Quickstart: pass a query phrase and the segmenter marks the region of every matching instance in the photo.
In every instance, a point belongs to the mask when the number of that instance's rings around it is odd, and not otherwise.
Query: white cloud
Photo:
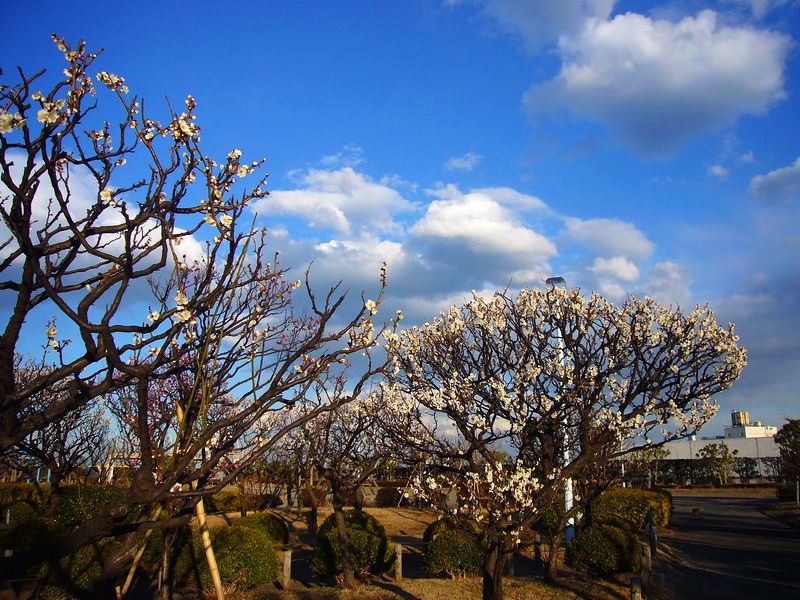
[[[670,261],[665,261],[654,265],[648,281],[637,292],[647,295],[664,304],[677,304],[683,308],[687,307],[691,300],[691,294],[689,288],[691,281],[689,269]]]
[[[446,198],[435,200],[429,205],[425,215],[410,230],[413,235],[424,239],[447,243],[452,246],[458,246],[474,255],[505,256],[512,264],[541,262],[556,254],[555,245],[544,236],[519,221],[513,213],[492,197],[491,190],[474,191],[466,194],[452,195],[451,188]]]
[[[716,164],[708,167],[707,171],[709,175],[714,177],[718,179],[724,180],[728,178],[730,171],[725,167],[721,165]]]
[[[785,61],[791,42],[789,36],[745,26],[731,27],[718,25],[714,11],[703,11],[695,17],[686,17],[677,22],[657,20],[635,13],[620,14],[610,20],[588,19],[579,34],[559,37],[562,65],[560,73],[551,81],[533,87],[525,94],[525,104],[534,114],[564,108],[579,117],[605,123],[639,151],[651,154],[670,150],[681,140],[699,132],[716,129],[734,123],[741,115],[762,115],[776,102],[787,96],[783,88]]]
[[[625,282],[632,282],[639,279],[639,270],[633,262],[622,256],[616,256],[609,259],[600,257],[596,257],[588,270],[598,276],[612,277]]]
[[[724,0],[728,4],[737,5],[749,10],[754,18],[758,20],[762,19],[770,12],[780,7],[792,4],[798,4],[797,0]]]
[[[634,259],[641,259],[649,257],[655,247],[640,230],[630,223],[614,219],[599,218],[583,220],[576,218],[568,217],[564,219],[567,228],[560,236],[565,242],[585,247],[605,257],[626,257]]]
[[[322,166],[327,168],[346,167],[355,167],[364,162],[363,154],[364,154],[363,148],[354,144],[346,144],[340,151],[335,154],[323,157],[320,162]]]
[[[395,214],[410,211],[414,206],[396,190],[386,185],[372,181],[368,176],[355,172],[350,166],[335,171],[319,170],[309,170],[301,180],[305,188],[293,190],[275,190],[267,197],[253,204],[252,211],[262,215],[297,215],[314,227],[330,229],[349,235],[362,228],[374,229],[381,232],[398,234],[403,228],[392,218]]]
[[[565,0],[532,2],[528,0],[483,0],[479,2],[482,6],[484,14],[494,19],[502,30],[521,36],[529,50],[534,52],[544,45],[556,40],[560,35],[576,33],[588,18],[606,19],[611,12],[616,0]],[[450,1],[451,5],[460,3]]]
[[[484,157],[482,155],[471,152],[469,152],[461,156],[448,158],[443,165],[443,169],[447,171],[462,171],[466,172],[474,170]]]
[[[754,176],[750,183],[749,190],[750,194],[757,198],[791,202],[797,199],[800,194],[800,156],[792,165],[771,171],[765,175]]]

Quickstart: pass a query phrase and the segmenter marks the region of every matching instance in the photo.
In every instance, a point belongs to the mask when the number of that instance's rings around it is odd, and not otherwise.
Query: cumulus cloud
[[[784,89],[784,68],[791,40],[783,34],[747,26],[726,26],[718,24],[716,13],[708,10],[676,22],[655,19],[635,13],[619,14],[612,19],[588,18],[578,34],[560,36],[559,47],[562,63],[560,73],[552,80],[532,87],[525,95],[524,104],[535,114],[564,108],[578,117],[606,124],[641,153],[656,154],[671,150],[683,139],[699,132],[716,129],[734,123],[741,115],[762,115],[776,102],[786,97]]]
[[[771,171],[765,175],[754,176],[749,185],[749,193],[756,198],[767,200],[774,200],[786,202],[794,202],[800,195],[800,156],[792,165]]]
[[[556,246],[543,235],[526,226],[508,209],[492,196],[490,190],[475,191],[465,194],[454,194],[450,188],[444,197],[431,202],[425,214],[409,231],[415,236],[450,246],[457,246],[474,255],[507,257],[511,263],[529,262],[541,262],[556,254]]]
[[[393,218],[395,214],[412,210],[414,205],[393,188],[371,180],[368,176],[355,172],[350,166],[337,170],[310,170],[301,178],[303,188],[292,190],[274,190],[269,196],[255,203],[251,208],[255,213],[263,215],[293,215],[301,217],[314,227],[333,230],[348,235],[361,228],[366,227],[385,233],[398,234],[403,227]]]
[[[622,256],[616,256],[609,259],[601,257],[596,257],[593,262],[588,268],[589,271],[599,276],[611,277],[626,282],[632,282],[639,279],[639,270],[633,262]]]
[[[482,155],[471,152],[469,152],[461,156],[448,158],[443,165],[443,169],[447,171],[462,171],[466,172],[474,170],[484,157]]]
[[[633,224],[615,219],[599,218],[585,220],[571,217],[564,218],[566,227],[560,236],[565,242],[578,245],[591,250],[604,257],[625,257],[633,259],[643,259],[649,257],[654,248],[653,243]]]
[[[721,165],[716,164],[708,167],[707,173],[711,176],[723,180],[727,179],[730,173],[729,169]]]
[[[528,0],[480,0],[479,2],[485,15],[495,20],[500,29],[521,37],[530,51],[535,52],[542,46],[554,41],[561,35],[576,33],[588,18],[606,19],[611,12],[616,0],[566,0],[535,2]],[[453,5],[464,3],[459,1],[448,0],[447,4]]]

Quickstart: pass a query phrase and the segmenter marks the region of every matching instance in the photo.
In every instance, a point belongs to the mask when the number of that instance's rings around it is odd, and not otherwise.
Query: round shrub
[[[608,524],[597,523],[584,529],[567,547],[566,559],[568,563],[578,569],[592,573],[607,575],[622,572],[638,571],[640,567],[640,547],[638,538],[635,533],[627,529]]]
[[[445,515],[428,525],[423,535],[423,543],[427,545],[441,533],[448,530],[462,530],[476,537],[480,537],[480,529],[471,521],[461,520],[457,519],[451,515]]]
[[[453,579],[477,572],[482,570],[484,550],[483,545],[479,538],[462,529],[445,529],[437,534],[425,547],[424,560],[425,569],[434,574],[445,572]]]
[[[207,508],[208,512],[236,512],[240,510],[240,498],[239,491],[235,489],[224,489],[210,496],[205,497],[208,504]]]
[[[285,522],[279,517],[271,513],[265,512],[253,513],[247,517],[240,519],[238,525],[242,527],[247,527],[255,529],[268,536],[274,543],[287,544],[289,539],[289,530]]]
[[[256,529],[235,525],[230,527],[222,527],[211,531],[213,549],[222,581],[226,584],[233,584],[241,590],[277,581],[280,570],[280,560],[274,544],[270,538]],[[199,575],[201,589],[206,589],[212,586],[210,575],[200,536],[195,534],[194,543],[186,546],[180,554],[175,569],[176,579],[190,579],[189,583],[191,587],[194,573]]]
[[[372,516],[362,511],[344,511],[349,552],[356,576],[362,576],[367,573],[379,574],[388,571],[393,565],[396,556],[390,547],[383,526]],[[341,552],[335,518],[335,514],[331,514],[323,523],[318,532],[318,540],[311,559],[311,570],[317,575],[337,575],[343,572],[341,561]]]

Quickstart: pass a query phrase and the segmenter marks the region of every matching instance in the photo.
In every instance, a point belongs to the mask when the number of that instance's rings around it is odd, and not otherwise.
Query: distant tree
[[[731,468],[735,465],[739,451],[735,449],[731,451],[725,443],[713,443],[707,445],[700,449],[696,456],[702,460],[703,464],[720,485],[727,485],[728,479]]]
[[[477,519],[487,540],[483,572],[483,596],[486,600],[503,598],[502,575],[507,555],[515,547],[521,529],[535,524],[563,491],[566,479],[592,479],[601,456],[607,461],[650,446],[649,433],[660,430],[669,439],[693,433],[717,412],[711,396],[729,387],[737,379],[745,363],[745,351],[739,348],[732,327],[720,327],[707,307],[685,313],[632,297],[617,307],[595,294],[586,299],[579,290],[523,290],[516,299],[502,291],[486,299],[476,294],[463,308],[451,307],[431,323],[386,336],[390,359],[387,392],[392,420],[386,426],[395,440],[408,448],[407,456],[424,456],[428,468],[414,483],[421,496],[454,486],[463,491],[459,509]],[[510,464],[497,461],[496,448],[508,448],[514,459]],[[672,434],[661,429],[671,420],[679,425]]]
[[[800,419],[787,419],[786,422],[781,428],[775,436],[775,440],[780,449],[780,454],[784,464],[785,474],[790,480],[800,476]]]
[[[62,418],[32,432],[5,454],[5,460],[15,469],[25,473],[36,489],[43,506],[47,507],[47,514],[54,514],[59,502],[62,486],[68,482],[85,483],[88,477],[107,459],[110,447],[109,429],[110,421],[101,402],[95,399],[70,412]],[[49,406],[60,401],[59,392],[44,388],[26,403],[26,410],[33,413],[46,411]],[[14,374],[18,380],[29,380],[46,374],[52,368],[30,361],[25,364],[18,364]],[[48,473],[49,490],[46,494],[40,485],[39,470]]]
[[[747,483],[751,480],[757,477],[759,473],[758,468],[758,463],[757,459],[746,457],[740,457],[735,460],[733,464],[733,470],[737,475],[741,483]]]

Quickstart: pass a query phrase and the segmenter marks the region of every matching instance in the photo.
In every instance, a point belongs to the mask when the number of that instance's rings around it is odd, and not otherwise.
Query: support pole
[[[402,570],[402,552],[403,548],[401,544],[395,544],[395,581],[398,582],[402,581],[403,577]]]

